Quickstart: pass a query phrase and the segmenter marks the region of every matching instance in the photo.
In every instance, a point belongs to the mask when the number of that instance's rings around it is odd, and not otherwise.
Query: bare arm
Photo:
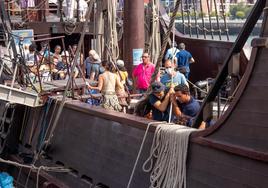
[[[171,102],[173,106],[173,111],[176,117],[179,118],[184,118],[186,120],[190,119],[193,117],[184,114],[182,113],[180,108],[177,103],[176,100],[175,96],[174,95],[171,99]]]
[[[189,63],[195,63],[195,61],[193,57],[191,57],[189,61],[191,62]]]
[[[168,105],[169,101],[170,94],[168,93],[167,93],[163,101],[162,102],[159,100],[153,105],[155,108],[162,112],[164,112],[166,109]]]
[[[153,105],[155,108],[162,112],[164,112],[167,108],[168,105],[170,101],[170,96],[171,98],[172,93],[174,93],[174,89],[172,88],[171,87],[168,93],[167,93],[163,101],[162,102],[159,100]]]
[[[172,96],[171,101],[173,107],[173,111],[176,117],[178,117],[182,116],[182,113],[178,105],[177,104],[175,96]]]

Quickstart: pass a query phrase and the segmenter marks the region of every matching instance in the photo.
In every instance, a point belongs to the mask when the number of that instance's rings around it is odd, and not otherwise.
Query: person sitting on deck
[[[86,71],[86,77],[90,79],[91,81],[96,80],[97,80],[98,77],[100,72],[100,67],[101,61],[99,56],[95,50],[91,50],[89,51],[89,55],[86,59],[84,63]]]
[[[173,62],[172,64],[172,60],[169,59],[165,61],[165,72],[161,77],[160,79],[161,83],[165,85],[166,89],[169,89],[172,83],[174,87],[180,84],[184,84],[188,86],[189,87],[186,79],[184,75],[178,71],[175,71],[175,66]]]
[[[116,94],[116,87],[122,88],[123,87],[117,74],[115,73],[114,72],[113,67],[111,63],[107,61],[103,61],[102,64],[102,65],[105,69],[104,73],[100,74],[99,77],[98,82],[98,86],[96,87],[91,86],[88,84],[89,89],[93,89],[98,90],[101,92],[103,97],[102,104],[101,104],[104,108],[113,110],[117,111],[121,111],[123,109],[122,108],[119,103],[118,98]]]
[[[175,121],[180,124],[188,126],[192,126],[193,120],[197,114],[200,108],[200,106],[198,102],[190,95],[190,92],[188,86],[184,84],[181,84],[174,87],[175,95],[174,94],[172,98],[171,96],[171,102],[173,106],[173,111],[176,117],[176,119]]]
[[[180,51],[176,54],[177,62],[177,67],[179,71],[183,74],[184,74],[187,79],[189,78],[190,70],[190,63],[194,63],[195,61],[191,54],[191,53],[186,50],[185,49],[185,45],[184,43],[180,43],[179,45],[179,49]]]
[[[64,51],[61,53],[62,61],[58,62],[56,66],[57,72],[58,75],[60,80],[62,80],[66,78],[66,75],[68,71],[67,66],[68,68],[68,64],[67,64],[69,60],[69,53],[68,51]]]

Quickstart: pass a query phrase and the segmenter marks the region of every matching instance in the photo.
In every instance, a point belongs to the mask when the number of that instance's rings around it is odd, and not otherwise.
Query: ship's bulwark
[[[130,115],[108,111],[98,107],[93,107],[87,104],[79,102],[67,102],[64,108],[54,135],[45,160],[42,156],[38,163],[39,164],[54,166],[58,165],[71,169],[71,173],[64,174],[56,173],[51,174],[70,187],[87,187],[90,185],[105,185],[109,187],[125,188],[126,187],[140,147],[148,121],[146,119],[137,117]],[[41,127],[42,120],[35,119],[34,117],[41,117],[42,111],[39,109],[31,109],[30,117],[24,132],[23,145],[27,144],[32,145],[32,149],[38,146],[39,134]],[[132,182],[132,187],[149,187],[149,174],[142,171],[141,165],[148,157],[153,135],[153,131],[150,131],[146,140],[145,145]],[[55,107],[51,106],[49,116]],[[35,136],[30,132],[34,131]],[[49,121],[50,117],[46,120]]]
[[[67,174],[55,173],[50,174],[59,181],[64,183],[67,187],[88,187],[92,185],[106,185],[106,187],[125,188],[129,178],[148,122],[146,119],[93,107],[81,102],[67,102],[64,108],[49,149],[46,159],[42,157],[38,162],[38,164],[53,166],[57,165],[72,169],[72,172]],[[266,163],[237,155],[198,143],[192,140],[189,147],[187,163],[187,187],[193,188],[212,187],[226,188],[227,187],[244,187],[244,185],[250,185],[257,187],[266,187],[268,179],[267,178],[268,167]],[[27,125],[24,129],[22,145],[28,144],[32,145],[32,150],[37,146],[42,120],[39,118],[46,107],[42,108],[30,109]],[[131,187],[148,187],[149,183],[149,174],[142,172],[141,165],[148,156],[152,140],[154,128],[154,126],[147,137],[140,161],[138,164]],[[21,183],[25,183],[25,177],[23,174],[20,179]],[[50,108],[49,117],[54,108],[53,104]],[[214,141],[219,140],[215,136]],[[18,125],[16,129],[20,132]],[[17,174],[12,174],[16,178]],[[9,145],[11,149],[13,145]]]

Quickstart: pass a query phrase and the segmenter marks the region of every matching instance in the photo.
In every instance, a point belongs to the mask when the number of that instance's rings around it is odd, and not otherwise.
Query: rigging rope
[[[159,69],[162,63],[162,61],[165,51],[170,35],[172,29],[175,21],[175,17],[178,11],[180,3],[180,0],[177,0],[176,3],[175,7],[173,11],[167,31],[164,36],[163,38],[163,42],[161,48],[160,54],[159,54],[155,68],[155,70],[151,78],[150,85],[156,80],[156,76],[158,75]]]
[[[151,60],[152,60],[152,63],[155,64],[157,63],[157,57],[159,56],[160,50],[159,51],[161,44],[160,32],[159,19],[159,0],[152,0],[152,12],[150,20],[152,27],[151,25],[151,30],[149,40],[149,45],[148,50],[149,48],[149,53],[154,55]]]
[[[106,15],[107,23],[108,26],[106,27],[104,31],[105,31],[106,43],[111,52],[112,56],[112,58],[108,56],[107,55],[107,59],[109,58],[110,61],[113,61],[113,59],[118,59],[119,53],[118,40],[116,26],[116,13],[117,1],[115,0],[111,0],[107,1],[108,10],[108,14]]]

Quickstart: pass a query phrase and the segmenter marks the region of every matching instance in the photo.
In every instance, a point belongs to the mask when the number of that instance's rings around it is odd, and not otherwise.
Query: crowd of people
[[[154,80],[152,78],[155,71],[155,66],[150,60],[150,55],[147,51],[142,54],[141,63],[134,68],[131,74],[128,74],[123,61],[119,59],[115,62],[107,61],[102,61],[96,50],[90,49],[87,56],[83,62],[84,57],[80,55],[77,60],[77,63],[72,76],[75,78],[84,74],[89,80],[87,84],[89,94],[101,93],[102,97],[101,102],[95,103],[95,105],[100,105],[105,108],[117,111],[122,111],[122,107],[128,105],[126,99],[130,89],[132,93],[137,93],[143,95],[136,107],[136,114],[142,116],[150,118],[154,120],[163,121],[172,121],[191,126],[193,120],[200,108],[199,104],[190,94],[189,86],[187,80],[190,73],[190,63],[195,62],[190,52],[186,51],[184,43],[180,43],[178,47],[175,45],[171,48],[167,50],[164,60],[164,71],[159,71]],[[39,67],[39,72],[43,81],[68,79],[70,75],[70,68],[73,61],[74,55],[77,49],[77,45],[73,45],[69,51],[63,51],[60,45],[56,45],[53,52],[50,52],[47,45],[43,45],[40,51],[36,53],[36,46],[32,44],[29,48],[29,52],[25,56],[26,64],[30,69],[32,74],[30,76],[33,83],[36,79],[36,68]],[[79,72],[79,66],[83,66],[84,73]],[[36,61],[39,62],[39,66],[36,66]],[[133,79],[133,82],[129,81]],[[90,83],[96,83],[95,85]],[[133,84],[128,84],[130,82]]]
[[[40,76],[41,82],[49,81],[54,80],[59,80],[68,79],[70,71],[71,63],[74,57],[73,53],[71,53],[68,51],[63,51],[60,45],[56,45],[54,49],[55,50],[50,51],[47,44],[43,44],[40,51],[37,51],[37,47],[34,43],[29,46],[29,50],[24,52],[25,61],[25,65],[27,66],[30,71],[29,75],[31,84],[39,81],[38,75]],[[79,73],[77,66],[74,71],[74,78],[78,77]],[[71,51],[75,52],[77,45],[73,45]],[[78,65],[80,65],[80,59],[78,59]]]

